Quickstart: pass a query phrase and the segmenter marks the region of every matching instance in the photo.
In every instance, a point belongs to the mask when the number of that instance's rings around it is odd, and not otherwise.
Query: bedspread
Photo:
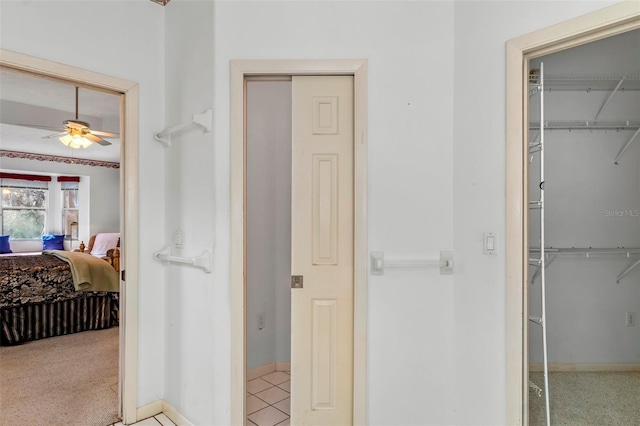
[[[16,256],[0,257],[0,309],[21,305],[54,302],[87,297],[98,294],[104,295],[107,293],[85,292],[77,292],[74,287],[71,271],[67,263],[53,256],[39,255],[32,256]]]

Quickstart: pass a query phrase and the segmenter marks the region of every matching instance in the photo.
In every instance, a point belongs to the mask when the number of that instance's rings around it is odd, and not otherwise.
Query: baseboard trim
[[[137,408],[136,416],[137,422],[157,415],[163,413],[174,423],[179,426],[192,426],[194,425],[190,422],[172,406],[164,400],[158,400],[149,404]]]
[[[290,372],[290,362],[272,362],[256,368],[247,371],[246,378],[247,381],[253,380],[267,374],[277,371],[285,371]]]
[[[640,372],[640,363],[631,363],[627,364],[617,363],[580,363],[576,364],[564,363],[551,363],[547,366],[550,372]],[[543,372],[543,364],[530,364],[530,371],[535,372]]]
[[[283,371],[290,372],[291,370],[291,363],[289,362],[276,362],[276,371]]]
[[[247,381],[253,380],[257,378],[270,373],[276,371],[276,362],[272,362],[261,366],[247,371],[246,378]]]
[[[192,426],[194,425],[190,422],[182,415],[172,406],[164,400],[162,400],[162,412],[174,423],[179,426]]]
[[[161,413],[162,409],[163,402],[162,400],[158,400],[143,406],[137,408],[136,415],[136,422],[144,419],[149,418]]]

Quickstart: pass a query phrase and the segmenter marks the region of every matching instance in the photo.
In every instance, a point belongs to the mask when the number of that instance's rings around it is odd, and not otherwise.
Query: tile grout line
[[[270,374],[274,374],[272,372],[252,380],[261,380],[271,385],[271,386],[255,393],[247,392],[250,396],[254,396],[256,398],[261,401],[268,405],[252,413],[247,413],[247,421],[254,425],[259,426],[248,418],[249,416],[257,413],[270,407],[281,413],[287,417],[280,422],[275,425],[276,426],[290,420],[290,414],[285,413],[285,412],[274,405],[279,403],[291,397],[290,392],[284,389],[279,386],[292,380],[291,379],[275,384],[262,378]],[[275,402],[272,404],[258,396],[258,394],[269,390],[275,388],[286,393],[287,397]],[[290,374],[286,372],[282,372],[289,376],[290,378]]]

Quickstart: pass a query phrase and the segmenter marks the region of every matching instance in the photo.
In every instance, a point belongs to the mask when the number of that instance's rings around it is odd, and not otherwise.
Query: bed
[[[103,329],[118,325],[118,299],[117,287],[108,291],[94,291],[90,288],[78,290],[78,283],[73,281],[78,269],[67,261],[44,251],[44,254],[7,256],[0,256],[0,346],[19,344],[33,340],[91,330]],[[93,257],[89,254],[73,253],[71,255]],[[116,274],[118,280],[117,272],[109,266],[109,270]],[[95,259],[101,263],[108,264],[101,259]]]

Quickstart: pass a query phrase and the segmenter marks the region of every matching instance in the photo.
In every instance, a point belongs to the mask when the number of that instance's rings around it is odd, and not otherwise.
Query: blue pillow
[[[43,246],[43,250],[64,250],[64,235],[42,235]]]
[[[12,251],[10,247],[9,239],[10,235],[3,235],[1,236],[0,237],[0,254],[8,253],[12,253]]]

